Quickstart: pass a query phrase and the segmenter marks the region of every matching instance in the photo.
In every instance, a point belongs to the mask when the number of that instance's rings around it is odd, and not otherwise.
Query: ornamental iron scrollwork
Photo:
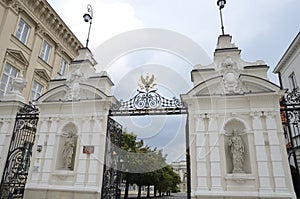
[[[293,91],[285,93],[285,94],[282,101],[281,102],[282,105],[300,106],[300,92],[296,89],[293,90]]]
[[[30,101],[29,104],[25,104],[19,111],[20,114],[38,114],[39,112],[39,110],[37,106]]]
[[[132,112],[136,110],[139,111],[143,111],[149,113],[149,111],[154,110],[160,110],[158,111],[167,110],[181,110],[179,109],[185,110],[185,108],[182,102],[178,99],[174,97],[172,99],[168,99],[160,95],[155,88],[154,78],[153,74],[150,79],[147,73],[146,77],[141,76],[139,85],[140,89],[137,89],[137,94],[133,97],[127,101],[125,101],[121,100],[112,105],[111,109],[111,113],[124,112]]]
[[[120,188],[119,190],[121,175],[121,154],[119,153],[119,149],[121,146],[122,131],[122,127],[119,123],[112,119],[113,118],[108,117],[107,128],[106,144],[105,155],[105,162],[104,167],[102,187],[102,191],[101,198],[104,199],[116,199],[120,198]]]
[[[282,124],[283,126],[284,134],[286,141],[286,145],[287,151],[289,155],[289,159],[292,158],[296,168],[299,172],[298,164],[299,166],[300,162],[298,162],[299,158],[298,159],[296,153],[300,148],[300,128],[299,130],[300,124],[300,92],[296,89],[293,90],[293,91],[285,93],[280,102],[280,107]]]
[[[11,198],[22,199],[24,194],[26,181],[27,181],[28,172],[30,164],[31,156],[37,128],[38,118],[38,110],[33,104],[29,104],[20,109],[16,117],[15,125],[12,136],[7,157],[4,171],[2,177],[0,188],[0,199],[6,199]]]

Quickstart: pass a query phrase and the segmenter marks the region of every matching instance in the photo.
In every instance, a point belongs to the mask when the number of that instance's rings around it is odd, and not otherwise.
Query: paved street
[[[154,198],[157,199],[186,199],[186,193],[172,193],[171,196],[156,197]],[[135,196],[136,197],[131,196],[130,195],[130,199],[133,199],[137,197]],[[144,198],[146,197],[141,197]],[[155,197],[150,197],[153,198]]]
[[[157,197],[157,198],[172,199],[186,199],[186,193],[172,193],[171,196]]]

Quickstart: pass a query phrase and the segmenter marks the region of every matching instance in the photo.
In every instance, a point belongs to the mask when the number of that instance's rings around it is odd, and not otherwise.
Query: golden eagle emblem
[[[140,78],[139,84],[138,84],[141,90],[146,90],[146,92],[148,92],[153,89],[154,89],[154,88],[156,85],[156,83],[154,83],[155,79],[154,75],[152,73],[151,79],[147,73],[145,79],[142,74]]]

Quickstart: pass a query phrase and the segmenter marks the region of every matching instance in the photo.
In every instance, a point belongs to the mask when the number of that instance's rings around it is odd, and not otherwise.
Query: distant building
[[[0,101],[12,88],[12,80],[16,77],[21,76],[28,81],[23,91],[24,101],[27,102],[35,99],[48,90],[47,84],[52,77],[64,75],[68,69],[70,63],[78,53],[77,49],[84,47],[72,32],[46,0],[33,1],[27,0],[18,0],[14,1],[8,0],[0,0],[0,65]]]
[[[172,162],[170,166],[172,166],[174,171],[175,172],[180,176],[181,182],[179,186],[180,192],[186,192],[187,190],[187,178],[186,174],[187,170],[186,161],[184,160],[177,162]]]
[[[299,31],[297,35],[288,48],[276,66],[273,72],[279,74],[280,82],[282,88],[284,89],[288,89],[291,91],[295,89],[299,90],[300,82],[300,33]]]
[[[279,74],[280,84],[281,88],[287,90],[285,101],[282,100],[281,109],[281,116],[283,127],[284,132],[286,140],[286,145],[289,156],[289,160],[290,164],[296,167],[299,172],[300,160],[300,131],[299,127],[300,123],[300,117],[299,113],[300,109],[300,88],[299,90],[300,82],[300,31],[298,33],[276,66],[273,72]],[[291,97],[286,97],[289,95]]]

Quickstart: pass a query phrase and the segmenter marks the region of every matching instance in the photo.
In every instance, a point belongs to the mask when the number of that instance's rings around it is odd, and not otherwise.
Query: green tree
[[[171,191],[177,189],[178,184],[180,184],[180,176],[176,173],[174,172],[172,167],[168,165],[160,170],[160,173],[159,180],[156,185],[156,188],[159,192],[160,197],[163,193],[167,193],[167,195],[170,195]]]
[[[123,162],[122,174],[122,178],[126,180],[125,190],[124,197],[126,199],[128,198],[128,191],[129,185],[133,183],[135,178],[134,174],[130,171],[131,169],[136,167],[139,163],[138,159],[136,158],[135,154],[139,152],[140,149],[143,145],[143,140],[139,141],[137,140],[137,136],[132,133],[127,133],[129,132],[124,131],[122,135],[121,155]]]
[[[179,176],[173,171],[172,167],[168,166],[166,162],[166,156],[164,156],[161,150],[157,150],[156,148],[152,149],[148,146],[144,146],[143,140],[137,140],[137,136],[133,133],[129,133],[125,131],[122,136],[122,146],[120,152],[117,153],[121,155],[123,162],[122,176],[126,181],[124,199],[128,199],[128,189],[130,184],[134,184],[138,185],[138,198],[142,197],[141,196],[141,186],[148,186],[147,197],[150,197],[149,186],[154,185],[154,194],[156,197],[156,191],[158,190],[160,194],[166,192],[170,193],[170,191],[175,189],[180,182]]]

